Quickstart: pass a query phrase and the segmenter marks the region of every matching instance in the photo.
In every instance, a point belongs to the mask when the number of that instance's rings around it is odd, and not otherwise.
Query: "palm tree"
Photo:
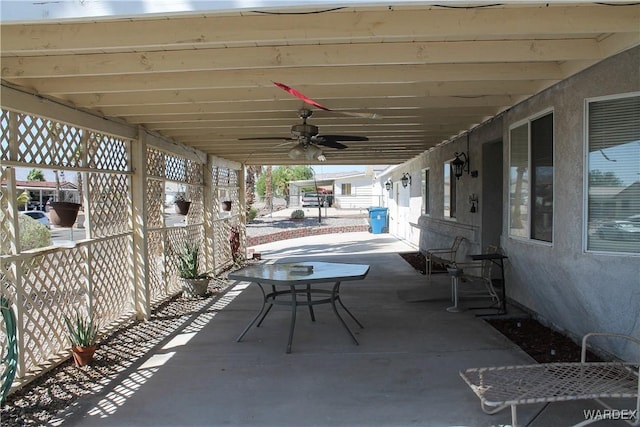
[[[43,170],[33,168],[35,169],[30,170],[27,176],[27,180],[30,181],[38,181],[42,182],[46,181]]]
[[[262,166],[254,165],[249,165],[246,169],[246,185],[245,189],[246,211],[247,215],[248,215],[255,201],[255,195],[256,179],[258,175],[262,170]]]
[[[269,211],[273,211],[273,206],[272,183],[272,166],[270,165],[266,167],[265,174],[265,209]]]

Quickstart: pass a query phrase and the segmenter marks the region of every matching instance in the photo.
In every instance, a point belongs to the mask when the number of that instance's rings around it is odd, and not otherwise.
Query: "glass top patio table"
[[[362,328],[364,327],[345,306],[340,298],[340,284],[344,281],[362,280],[366,277],[370,269],[370,265],[326,262],[297,262],[291,263],[259,264],[250,266],[229,274],[229,279],[256,283],[262,291],[263,299],[261,309],[241,334],[236,341],[240,342],[251,327],[258,321],[256,327],[259,327],[266,316],[274,305],[289,305],[291,309],[291,317],[289,335],[286,352],[290,354],[297,311],[297,306],[308,306],[312,322],[316,320],[312,306],[320,304],[331,304],[335,314],[349,334],[356,345],[359,343],[337,310],[336,302],[338,302],[344,311]],[[334,283],[331,289],[319,289],[321,283]],[[271,292],[265,291],[264,285],[271,285]],[[277,287],[287,287],[283,290]]]

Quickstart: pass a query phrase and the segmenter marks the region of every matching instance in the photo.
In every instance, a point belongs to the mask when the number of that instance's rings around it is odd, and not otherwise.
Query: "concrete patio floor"
[[[257,286],[242,282],[230,287],[225,296],[205,307],[193,323],[177,333],[144,361],[132,367],[124,380],[106,387],[90,398],[80,399],[70,413],[60,417],[61,424],[79,426],[304,426],[507,426],[511,421],[509,409],[491,416],[481,412],[479,400],[459,376],[459,370],[470,367],[534,363],[532,359],[470,310],[454,313],[444,310],[451,305],[448,275],[435,275],[432,285],[397,254],[416,250],[387,234],[347,233],[281,241],[256,247],[263,257],[263,262],[308,260],[371,264],[369,275],[362,281],[342,283],[341,294],[344,303],[365,327],[361,330],[345,315],[346,320],[361,344],[356,346],[341,326],[328,305],[315,306],[316,322],[311,322],[306,309],[298,311],[292,354],[284,354],[290,317],[288,308],[275,307],[260,328],[252,328],[241,343],[234,341],[260,307],[261,294]],[[529,405],[520,407],[518,413],[521,424],[536,427],[570,425],[584,420],[582,409],[598,409],[598,404],[589,401],[549,405]]]

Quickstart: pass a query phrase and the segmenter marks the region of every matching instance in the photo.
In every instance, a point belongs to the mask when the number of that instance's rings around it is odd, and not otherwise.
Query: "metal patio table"
[[[292,343],[298,306],[308,306],[311,320],[315,321],[313,306],[320,304],[331,304],[333,311],[355,343],[359,344],[356,338],[338,311],[336,301],[342,308],[355,322],[360,328],[364,327],[345,306],[340,297],[340,286],[342,281],[352,281],[365,279],[370,269],[370,265],[326,262],[297,262],[291,263],[260,264],[249,266],[228,275],[229,279],[252,282],[258,285],[263,295],[262,308],[235,341],[240,342],[251,327],[258,322],[256,327],[260,326],[266,316],[274,305],[289,305],[291,309],[291,318],[286,352],[291,353]],[[331,289],[322,289],[318,286],[333,282]],[[265,285],[271,285],[271,292],[265,291]]]

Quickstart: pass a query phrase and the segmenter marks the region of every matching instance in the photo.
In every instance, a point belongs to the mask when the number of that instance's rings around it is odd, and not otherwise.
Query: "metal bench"
[[[636,398],[636,407],[627,411],[631,419],[626,421],[631,425],[636,426],[640,425],[640,377],[638,371],[638,364],[619,362],[586,362],[587,339],[594,336],[606,336],[627,339],[640,345],[640,339],[621,334],[603,333],[590,333],[583,336],[581,361],[572,363],[550,363],[531,365],[473,368],[460,372],[461,376],[480,399],[482,409],[485,413],[494,414],[510,406],[512,418],[512,427],[517,427],[517,405],[594,399],[611,411],[602,411],[601,415],[578,423],[574,427],[584,426],[619,413],[599,399],[606,398]]]

